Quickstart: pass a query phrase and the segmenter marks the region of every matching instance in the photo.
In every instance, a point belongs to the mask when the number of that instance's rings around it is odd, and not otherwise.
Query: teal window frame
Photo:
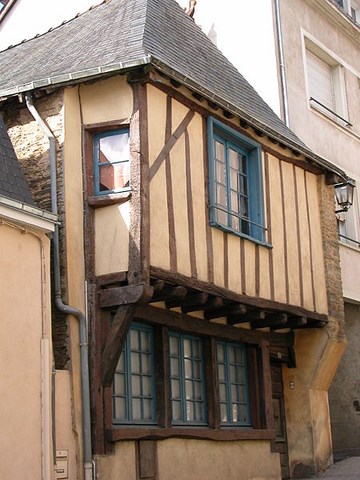
[[[154,425],[157,423],[156,418],[156,400],[155,377],[154,352],[154,336],[153,327],[141,323],[133,322],[127,335],[124,347],[117,366],[114,377],[112,398],[113,400],[113,424],[127,424]],[[116,399],[124,399],[124,417],[117,417]],[[151,418],[144,418],[144,409],[145,401],[151,401]],[[140,393],[136,395],[133,392],[133,388],[132,383],[133,377],[137,377],[139,385]],[[143,393],[144,383],[144,379],[150,379],[150,384],[151,394],[147,395]],[[139,401],[141,414],[140,418],[134,418],[134,402]],[[133,347],[131,343],[131,337],[133,331],[138,335],[138,348]],[[116,393],[117,387],[116,383],[121,380],[120,376],[123,376],[123,390],[122,394]],[[137,355],[139,359],[139,371],[135,371],[135,367],[132,361],[132,354]],[[148,335],[149,340],[148,345],[148,349],[143,348],[142,343],[142,333]],[[144,355],[148,357],[149,361],[148,365],[144,365],[143,359]],[[123,362],[124,367],[120,368]]]
[[[204,368],[204,359],[203,338],[196,336],[181,333],[169,330],[169,337],[170,380],[170,400],[172,412],[172,425],[188,425],[207,426],[207,415],[206,394]],[[174,412],[177,404],[180,408],[180,418],[174,418]],[[185,352],[185,341],[190,347],[190,353]],[[179,386],[176,389],[177,393],[175,396],[175,384]],[[193,416],[193,419],[188,419],[189,415]]]
[[[94,193],[96,196],[100,196],[130,191],[131,190],[130,181],[130,175],[129,178],[129,185],[122,188],[115,189],[101,190],[100,187],[100,169],[105,167],[109,165],[108,163],[101,162],[99,157],[100,147],[100,143],[101,139],[121,134],[127,134],[128,139],[129,141],[129,127],[125,127],[112,130],[107,130],[96,133],[93,136],[93,149],[94,171]],[[129,154],[129,158],[120,160],[115,162],[111,162],[111,165],[118,166],[122,164],[127,164],[130,173],[131,164],[130,159],[130,151]]]
[[[218,385],[219,393],[220,423],[221,427],[251,427],[252,423],[250,411],[250,400],[248,380],[248,370],[246,349],[245,345],[241,344],[220,341],[216,341],[216,345]],[[221,361],[219,358],[219,348],[223,349],[223,355]],[[235,414],[238,419],[233,419]],[[221,420],[225,416],[227,420]]]
[[[261,145],[212,117],[208,117],[209,183],[210,211],[210,224],[223,230],[268,246],[266,234],[264,207],[261,150]],[[237,172],[237,184],[234,188],[233,181],[236,170],[231,166],[230,157],[230,152],[236,152],[239,164]],[[224,147],[224,158],[221,163],[216,156],[216,141]],[[223,205],[219,199],[218,189],[225,190],[226,205]],[[220,179],[219,166],[224,169],[224,176]],[[242,214],[240,210],[242,205],[247,212]],[[238,224],[238,228],[234,228],[234,224]]]

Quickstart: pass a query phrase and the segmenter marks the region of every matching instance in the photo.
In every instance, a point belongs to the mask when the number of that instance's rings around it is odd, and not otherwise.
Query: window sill
[[[273,246],[272,245],[265,241],[263,241],[240,232],[238,232],[229,228],[227,228],[219,224],[214,222],[210,222],[210,226],[223,231],[224,232],[237,236],[237,237],[245,239],[250,241],[254,243],[265,247],[272,250]]]
[[[260,429],[232,428],[228,427],[221,429],[198,428],[190,427],[163,428],[153,427],[153,428],[138,426],[140,427],[114,427],[106,431],[106,436],[108,441],[112,442],[124,440],[137,440],[142,439],[161,440],[169,438],[176,438],[197,439],[221,441],[252,440],[273,440],[276,436],[275,430],[271,429]]]
[[[112,194],[95,196],[88,197],[87,201],[89,206],[96,208],[125,203],[131,196],[131,191],[126,191],[124,192],[116,193]]]

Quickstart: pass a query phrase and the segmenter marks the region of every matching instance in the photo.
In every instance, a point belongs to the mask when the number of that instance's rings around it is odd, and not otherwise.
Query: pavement
[[[355,457],[351,457],[338,462],[331,466],[328,470],[321,474],[315,477],[308,477],[300,480],[308,480],[312,479],[327,480],[360,480],[360,456]]]

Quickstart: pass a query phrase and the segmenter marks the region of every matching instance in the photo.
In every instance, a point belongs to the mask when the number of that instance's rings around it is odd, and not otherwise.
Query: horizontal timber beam
[[[153,293],[153,287],[145,284],[139,284],[137,285],[123,286],[106,288],[99,291],[99,302],[100,308],[111,308],[123,305],[139,303],[145,303],[149,301],[152,297]]]
[[[177,272],[168,271],[158,267],[151,266],[150,274],[154,278],[159,279],[172,284],[181,285],[187,288],[209,293],[207,294],[220,297],[224,300],[230,302],[244,304],[245,306],[274,313],[285,313],[290,317],[304,317],[308,319],[308,323],[316,320],[321,328],[321,323],[327,323],[328,319],[327,315],[316,312],[310,311],[302,307],[287,304],[267,299],[239,294],[222,287],[190,277],[184,275]]]

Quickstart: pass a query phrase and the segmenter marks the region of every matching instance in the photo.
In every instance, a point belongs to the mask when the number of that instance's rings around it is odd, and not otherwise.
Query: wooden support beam
[[[286,327],[292,328],[304,326],[307,324],[307,318],[302,316],[300,317],[289,317],[287,323]]]
[[[252,329],[269,327],[273,327],[273,326],[285,328],[286,327],[287,319],[287,314],[283,313],[279,313],[281,314],[274,314],[268,315],[263,319],[255,320],[251,322],[251,327]]]
[[[193,92],[192,95],[195,99],[201,102],[204,100],[204,97],[200,94],[196,92]]]
[[[204,314],[204,319],[209,320],[226,316],[227,317],[231,315],[237,316],[242,315],[244,315],[247,311],[245,306],[241,304],[228,304],[230,305],[225,305],[219,308],[211,309],[205,311]]]
[[[273,345],[286,346],[293,345],[294,337],[294,333],[286,333],[282,334],[265,332],[253,331],[246,329],[237,328],[227,325],[208,322],[201,319],[173,311],[155,307],[148,305],[138,305],[135,312],[135,317],[156,325],[163,325],[169,328],[178,329],[191,334],[197,335],[218,337],[232,341],[236,341],[258,345],[262,339],[265,339]]]
[[[189,296],[186,298],[181,308],[183,313],[187,313],[189,312],[203,310],[208,300],[208,294],[203,292],[200,292],[200,293]]]
[[[222,298],[217,296],[212,296],[210,297],[209,297],[207,302],[204,308],[204,311],[210,311],[208,310],[219,308],[223,306],[224,304],[224,302]]]
[[[106,289],[100,290],[99,295],[100,296],[99,301],[100,308],[111,308],[123,305],[138,303],[145,303],[149,301],[153,295],[153,287],[143,284],[135,285],[117,287],[111,287]]]
[[[207,102],[209,107],[214,110],[215,110],[215,111],[219,109],[219,107],[216,103],[209,101]]]
[[[154,295],[158,295],[164,288],[165,286],[165,282],[161,280],[157,279],[152,284],[153,289],[154,287]]]
[[[136,306],[133,303],[132,305],[120,306],[117,310],[106,340],[105,346],[102,353],[102,364],[101,368],[102,372],[102,382],[103,386],[110,386],[112,383],[117,364],[121,354],[129,327],[133,318]]]
[[[257,136],[262,137],[265,135],[263,131],[256,129],[255,128],[254,132]]]
[[[248,129],[250,127],[249,123],[244,120],[240,119],[240,123],[239,121],[241,127],[244,129]]]
[[[233,114],[230,112],[226,110],[223,110],[223,114],[225,117],[225,118],[229,119],[234,118],[234,114]]]
[[[304,325],[300,325],[292,327],[294,329],[305,328],[322,328],[326,326],[327,324],[328,323],[324,321],[320,321],[311,319],[307,319],[307,323]]]
[[[153,295],[151,302],[166,301],[175,300],[175,299],[179,300],[179,299],[183,300],[186,296],[188,291],[185,287],[181,286],[169,287],[171,286],[165,286],[160,292],[155,295]]]
[[[108,274],[101,275],[96,277],[96,285],[99,287],[103,287],[111,285],[127,283],[127,273],[128,272],[124,271],[123,272],[119,272]]]

